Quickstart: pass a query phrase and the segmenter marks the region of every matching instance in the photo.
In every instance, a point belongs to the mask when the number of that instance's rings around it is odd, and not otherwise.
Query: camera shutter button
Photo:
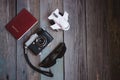
[[[35,44],[35,42],[32,43]]]
[[[36,42],[38,42],[38,39],[36,39]]]

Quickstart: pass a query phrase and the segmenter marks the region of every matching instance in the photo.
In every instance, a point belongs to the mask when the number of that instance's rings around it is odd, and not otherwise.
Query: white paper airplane
[[[48,18],[49,20],[53,20],[55,23],[55,24],[50,26],[53,30],[57,30],[61,29],[67,31],[65,30],[69,30],[70,26],[69,22],[68,21],[68,16],[69,14],[65,11],[63,15],[63,16],[59,13],[59,9],[56,9],[56,10],[52,12],[50,16]]]

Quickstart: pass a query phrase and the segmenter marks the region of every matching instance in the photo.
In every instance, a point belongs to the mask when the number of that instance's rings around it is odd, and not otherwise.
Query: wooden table
[[[120,0],[0,0],[0,80],[120,80]],[[41,75],[30,68],[26,62],[23,53],[23,42],[27,39],[29,35],[33,33],[38,27],[41,27],[47,30],[54,38],[50,46],[49,46],[42,51],[43,54],[47,54],[54,49],[54,48],[57,44],[61,42],[65,42],[67,47],[67,50],[63,59],[57,60],[57,64],[51,68],[54,74],[54,78],[49,78],[45,76]],[[15,40],[11,34],[7,31],[6,32],[5,26],[13,17],[17,15],[21,9],[22,9],[25,8],[29,11],[39,20],[38,24],[31,29],[23,38],[19,40]],[[66,32],[60,31],[56,32],[50,29],[50,25],[47,18],[52,11],[56,9],[57,8],[59,8],[61,12],[66,11],[69,13],[69,20],[71,27],[69,31],[64,31]],[[38,66],[38,64],[42,58],[42,56],[35,56],[30,53],[32,52],[29,52],[29,57],[34,65]]]

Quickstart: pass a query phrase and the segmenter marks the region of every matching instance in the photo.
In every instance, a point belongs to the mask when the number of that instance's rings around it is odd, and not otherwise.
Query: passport
[[[38,22],[36,18],[29,12],[25,9],[22,9],[18,14],[18,15],[13,18],[6,26],[6,29],[18,40],[22,38],[22,36],[26,35],[24,34],[26,33]]]

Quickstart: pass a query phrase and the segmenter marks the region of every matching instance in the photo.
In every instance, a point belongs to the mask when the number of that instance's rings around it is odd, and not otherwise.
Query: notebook
[[[29,12],[25,9],[22,9],[18,14],[18,15],[11,20],[6,26],[6,29],[18,40],[22,38],[22,36],[24,36],[27,31],[28,31],[38,22],[36,18]]]

